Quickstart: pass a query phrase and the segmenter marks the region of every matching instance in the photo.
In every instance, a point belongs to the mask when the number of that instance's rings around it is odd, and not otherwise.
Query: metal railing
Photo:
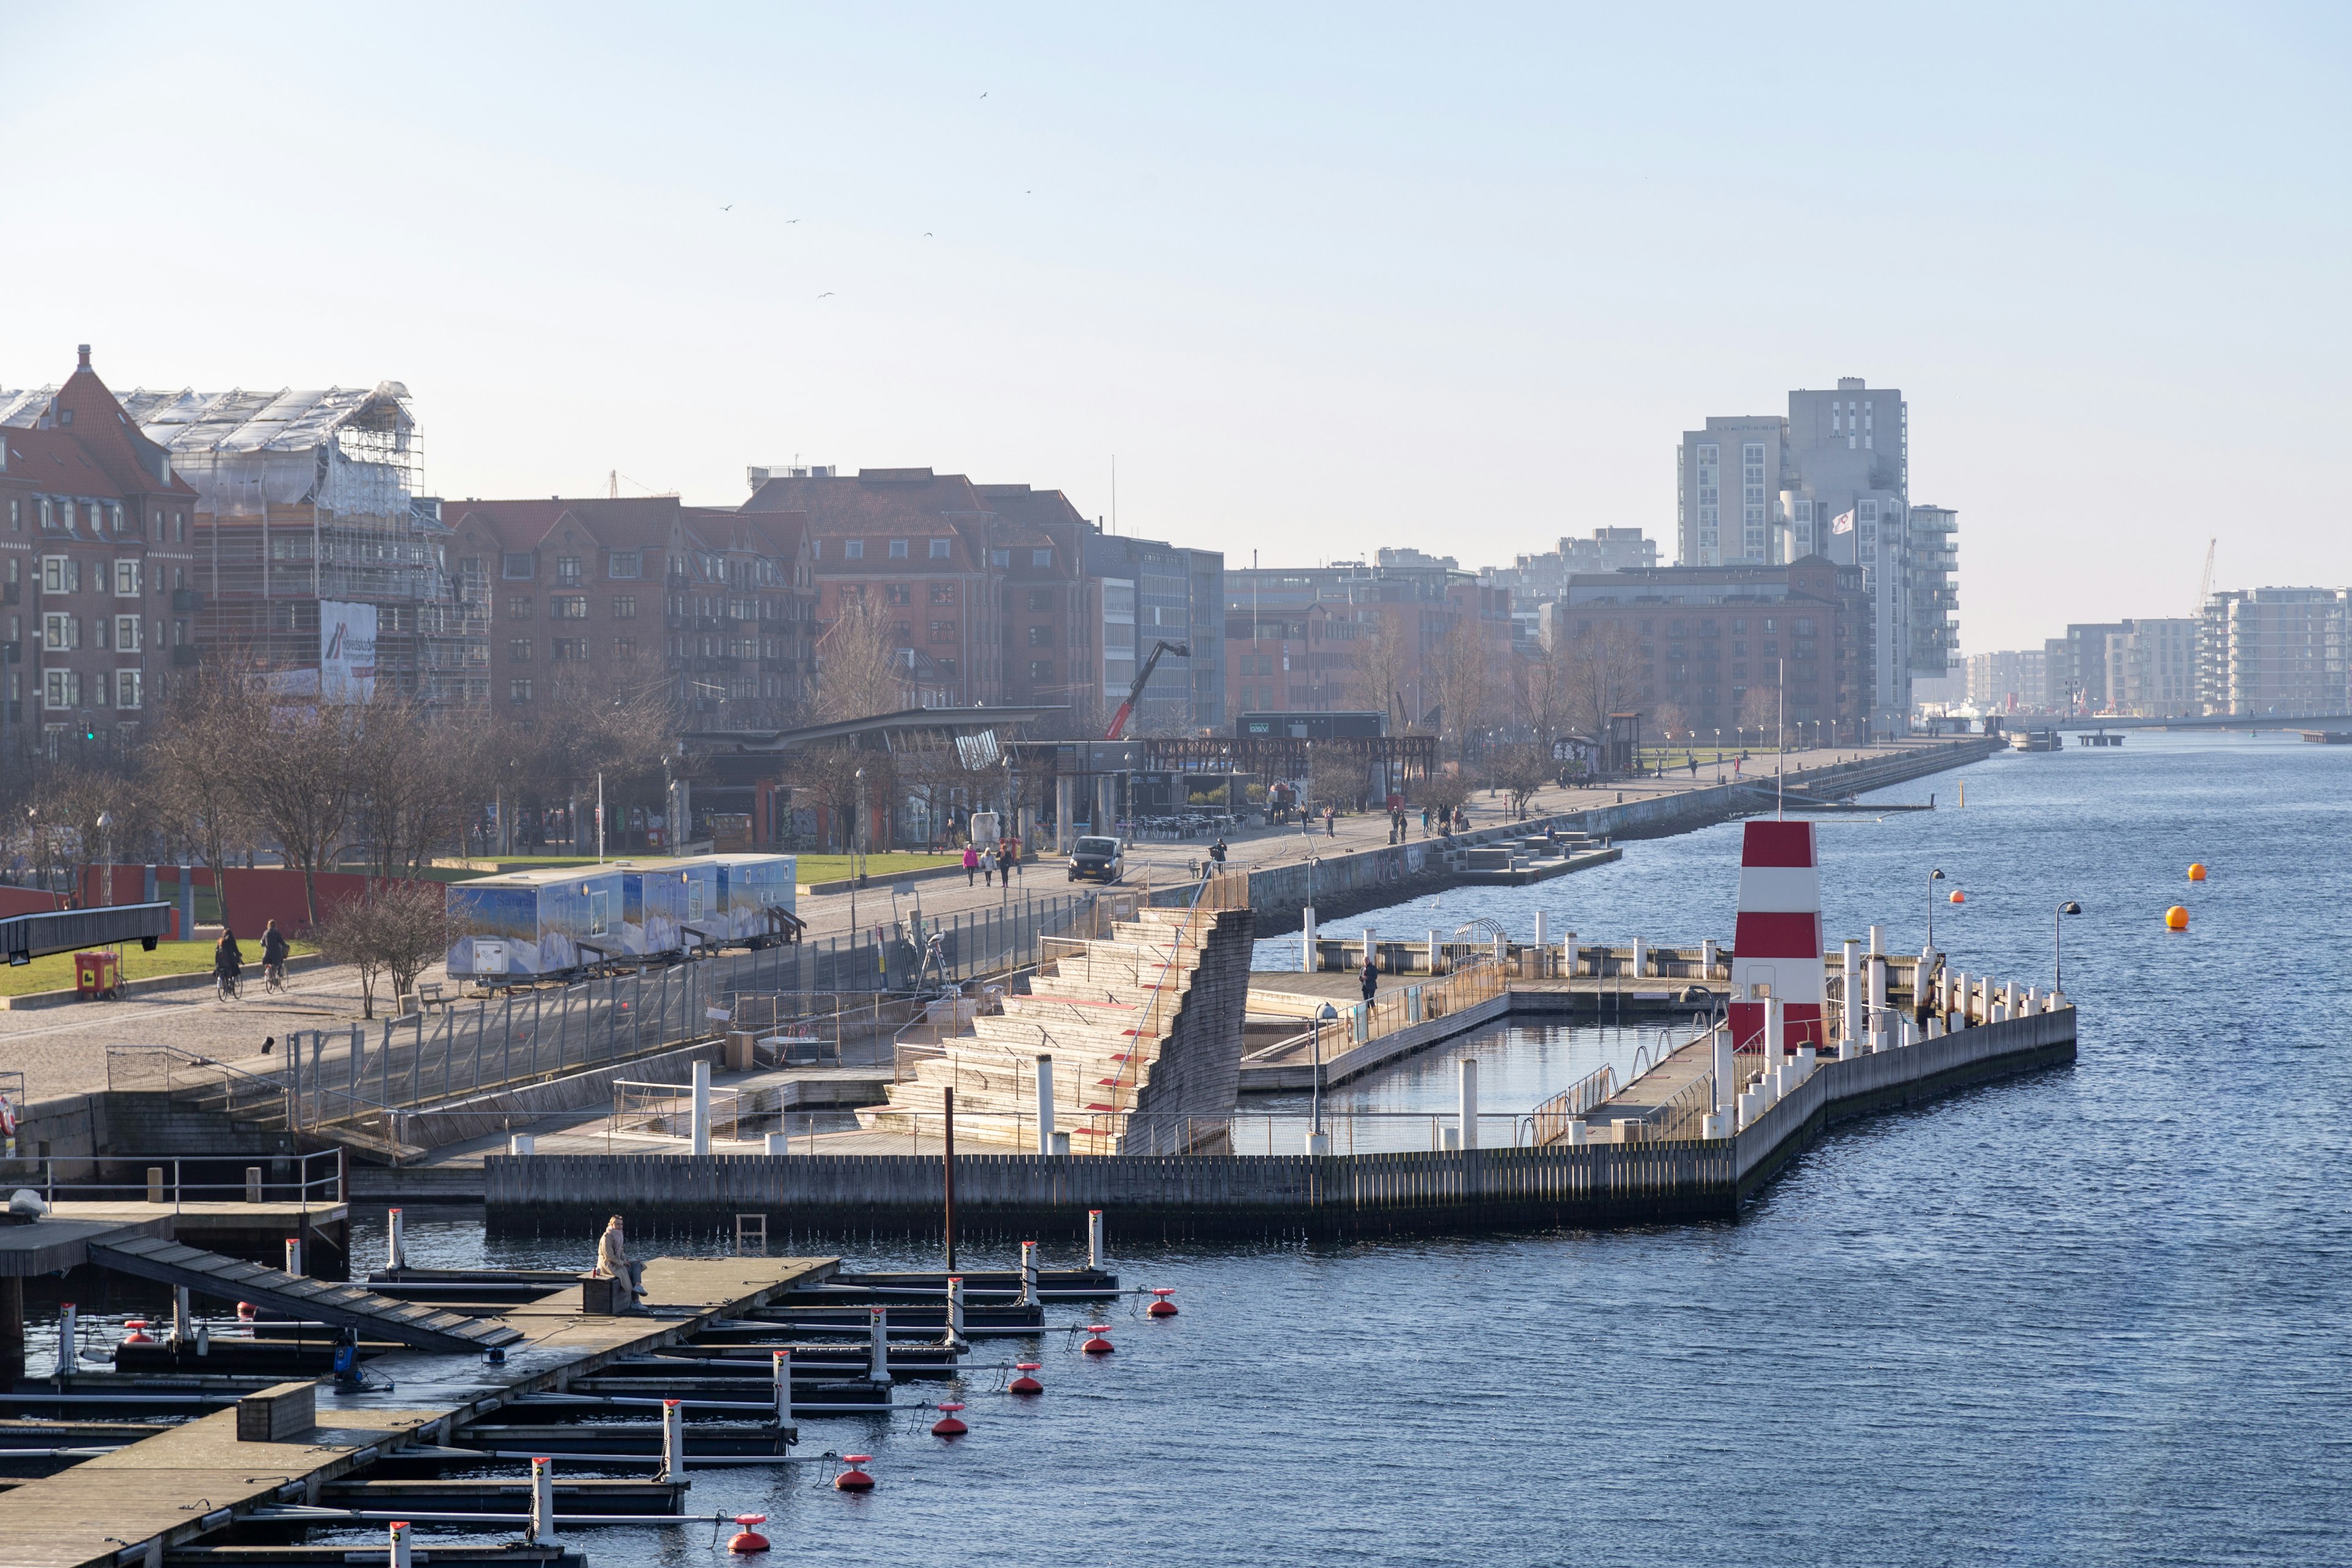
[[[45,1201],[167,1204],[179,1213],[187,1203],[293,1204],[301,1208],[338,1205],[345,1200],[343,1151],[329,1150],[299,1154],[244,1154],[212,1152],[40,1156],[39,1186]],[[103,1173],[110,1167],[140,1173],[131,1179]],[[294,1168],[290,1176],[272,1173],[289,1163]],[[225,1168],[236,1172],[233,1177],[218,1174]]]
[[[690,1139],[694,1094],[691,1084],[641,1082],[617,1079],[614,1085],[614,1108],[608,1126],[611,1134],[669,1138],[682,1141]],[[730,1087],[708,1089],[710,1138],[733,1142],[743,1121],[741,1092]]]
[[[1618,1090],[1614,1066],[1605,1063],[1574,1085],[1540,1104],[1534,1113],[1538,1144],[1545,1147],[1566,1138],[1569,1121],[1580,1119],[1612,1097]]]

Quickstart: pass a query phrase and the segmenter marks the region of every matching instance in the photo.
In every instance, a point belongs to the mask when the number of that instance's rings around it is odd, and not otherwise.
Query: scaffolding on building
[[[374,612],[373,681],[439,707],[478,705],[488,700],[488,585],[460,584],[450,571],[437,503],[422,494],[422,446],[405,385],[388,380],[368,389],[131,393],[120,402],[147,437],[169,449],[174,468],[199,492],[189,542],[198,552],[199,645],[251,662],[293,690],[323,667],[326,605],[364,605]]]

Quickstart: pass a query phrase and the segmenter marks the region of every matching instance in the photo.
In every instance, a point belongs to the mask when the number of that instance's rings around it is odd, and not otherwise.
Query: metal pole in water
[[[772,1374],[776,1419],[780,1426],[789,1426],[791,1418],[791,1350],[787,1348],[773,1352],[772,1357]]]
[[[174,1289],[173,1340],[175,1343],[185,1344],[192,1336],[192,1308],[190,1289],[184,1286],[176,1286]]]
[[[950,1271],[955,1270],[957,1239],[955,1194],[954,1092],[951,1085],[942,1089],[944,1119],[943,1169],[945,1245],[946,1268]]]
[[[303,1243],[299,1237],[288,1237],[285,1243],[285,1273],[299,1277],[304,1273],[303,1261]]]
[[[63,1302],[60,1306],[55,1376],[61,1385],[71,1377],[77,1369],[76,1350],[78,1340],[78,1308],[74,1302]]]
[[[405,1268],[404,1210],[396,1205],[388,1211],[388,1269],[398,1270]]]
[[[664,1399],[662,1415],[662,1464],[656,1480],[674,1481],[686,1479],[681,1401],[676,1399]]]
[[[392,1521],[389,1526],[389,1568],[413,1568],[412,1544],[410,1540],[412,1526],[408,1521]]]
[[[1022,1244],[1021,1265],[1022,1292],[1019,1304],[1024,1306],[1035,1305],[1038,1301],[1038,1273],[1036,1262],[1036,1242],[1024,1240]]]
[[[960,1349],[967,1343],[964,1335],[964,1280],[961,1276],[951,1275],[947,1279],[945,1342],[950,1349]]]
[[[887,1384],[890,1380],[887,1360],[887,1307],[870,1308],[869,1337],[869,1381],[877,1384]]]
[[[531,1461],[531,1497],[528,1540],[533,1546],[548,1546],[558,1543],[553,1523],[554,1512],[551,1460],[545,1457],[534,1457]]]
[[[1104,1212],[1099,1208],[1088,1210],[1088,1266],[1090,1269],[1101,1270],[1106,1254]]]
[[[1841,1037],[1843,1048],[1842,1054],[1850,1056],[1858,1054],[1856,1047],[1864,1033],[1857,1020],[1857,1003],[1859,992],[1858,942],[1853,939],[1845,939],[1843,944],[1843,973],[1841,1001]]]
[[[1055,1152],[1054,1129],[1053,1058],[1051,1055],[1040,1054],[1035,1058],[1035,1077],[1038,1126],[1038,1152],[1048,1156]]]
[[[1465,1152],[1477,1147],[1477,1063],[1475,1058],[1465,1057],[1459,1063],[1459,1100],[1460,1146]]]

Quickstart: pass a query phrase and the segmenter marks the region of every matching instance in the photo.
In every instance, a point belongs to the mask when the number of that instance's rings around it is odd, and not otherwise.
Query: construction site
[[[384,682],[388,690],[437,706],[471,706],[488,701],[488,583],[452,571],[437,502],[422,495],[422,447],[406,386],[387,380],[367,389],[198,392],[137,390],[121,398],[124,409],[148,437],[169,449],[173,466],[199,493],[192,520],[201,646],[250,664],[283,693],[363,702]]]

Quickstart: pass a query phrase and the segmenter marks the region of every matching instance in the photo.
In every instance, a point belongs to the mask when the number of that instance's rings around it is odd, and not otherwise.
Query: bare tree
[[[1566,639],[1568,706],[1575,725],[1596,738],[1605,736],[1612,713],[1632,710],[1640,698],[1641,672],[1638,641],[1629,630],[1618,625],[1603,625],[1595,632]]]
[[[331,858],[352,821],[356,804],[368,783],[372,754],[365,740],[364,710],[355,706],[319,701],[271,704],[267,727],[255,737],[244,784],[254,811],[289,863],[303,871],[308,922],[315,928],[320,919],[315,877]]]
[[[1691,733],[1684,711],[1677,704],[1669,701],[1659,704],[1651,717],[1658,733],[1666,743],[1673,743],[1679,738],[1685,742],[1690,741]]]
[[[1447,812],[1462,805],[1471,794],[1469,782],[1461,773],[1441,769],[1418,781],[1414,789],[1414,796],[1418,804],[1441,812]]]
[[[1391,716],[1394,732],[1404,734],[1417,727],[1418,715],[1411,713],[1401,694],[1412,678],[1412,655],[1401,606],[1384,605],[1372,607],[1372,619],[1362,625],[1359,666],[1367,692],[1366,707],[1376,707]]]
[[[793,754],[790,771],[796,791],[806,791],[828,811],[835,842],[845,850],[858,847],[856,829],[860,802],[867,807],[894,800],[898,787],[894,759],[886,752],[862,750],[845,742],[805,748]]]
[[[207,662],[175,680],[162,724],[147,749],[154,781],[153,795],[163,832],[211,868],[223,924],[232,918],[223,871],[234,858],[249,852],[258,826],[247,788],[249,772],[258,758],[257,743],[266,724],[266,707],[252,699],[241,670],[231,665]]]
[[[1758,731],[1758,745],[1766,747],[1778,746],[1780,722],[1780,692],[1777,686],[1759,685],[1748,688],[1741,701],[1739,721],[1744,729]]]
[[[1510,813],[1515,816],[1522,813],[1531,796],[1550,780],[1549,749],[1527,742],[1497,748],[1490,762],[1492,780],[1507,794]]]
[[[862,598],[843,602],[841,613],[816,642],[819,663],[814,708],[821,721],[839,721],[901,710],[910,705],[910,675],[906,656],[899,650],[891,623],[878,606]]]
[[[1441,707],[1440,742],[1450,740],[1456,757],[1464,755],[1465,747],[1488,721],[1491,698],[1490,672],[1484,629],[1475,612],[1460,612],[1438,648],[1433,672]]]

